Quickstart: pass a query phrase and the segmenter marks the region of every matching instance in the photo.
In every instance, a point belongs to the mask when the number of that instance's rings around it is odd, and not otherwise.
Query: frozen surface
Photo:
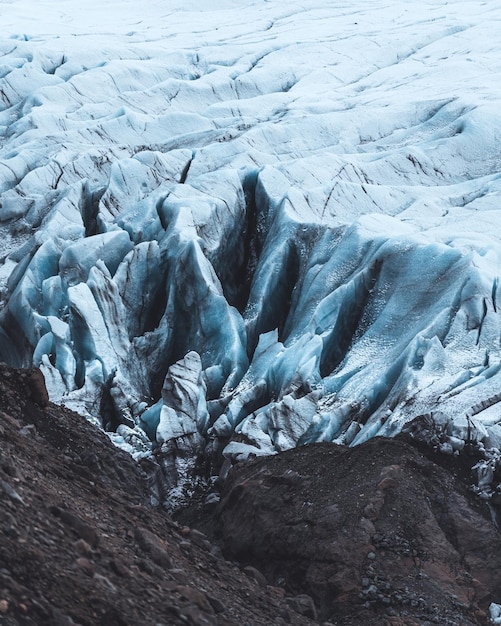
[[[276,452],[307,441],[330,440],[354,445],[376,435],[393,435],[415,416],[439,411],[454,423],[450,436],[458,449],[474,416],[478,439],[501,445],[500,269],[501,265],[501,5],[463,0],[412,3],[397,1],[214,0],[206,6],[190,0],[84,2],[47,0],[34,3],[0,0],[0,356],[11,363],[40,365],[52,397],[97,419],[121,441],[146,450],[139,426],[172,455],[180,441],[185,459],[202,450],[231,459]]]

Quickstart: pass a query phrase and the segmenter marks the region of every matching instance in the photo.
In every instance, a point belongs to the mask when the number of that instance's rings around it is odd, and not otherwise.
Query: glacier
[[[474,428],[478,440],[501,449],[501,286],[501,60],[496,46],[501,34],[501,8],[494,3],[428,0],[417,5],[391,0],[343,2],[308,0],[215,0],[205,7],[191,1],[150,1],[146,8],[130,1],[88,2],[45,0],[27,11],[20,0],[0,1],[0,358],[13,365],[35,365],[43,371],[51,399],[81,412],[113,434],[114,441],[146,453],[148,439],[161,448],[171,475],[182,475],[201,455],[216,465],[322,440],[355,445],[377,435],[393,436],[420,414],[447,422],[452,447],[458,449]]]

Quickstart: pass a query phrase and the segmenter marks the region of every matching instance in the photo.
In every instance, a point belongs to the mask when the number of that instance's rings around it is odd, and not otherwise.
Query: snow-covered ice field
[[[304,442],[326,440],[355,444],[378,434],[392,435],[418,414],[441,412],[457,446],[470,430],[488,446],[501,446],[501,286],[501,3],[466,0],[411,2],[392,0],[254,0],[175,1],[0,0],[0,356],[12,363],[41,366],[52,398],[102,421],[107,428],[141,426],[157,442],[177,440],[233,457],[272,453]]]

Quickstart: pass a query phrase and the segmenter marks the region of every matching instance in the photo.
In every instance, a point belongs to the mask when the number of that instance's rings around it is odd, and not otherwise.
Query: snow
[[[501,6],[464,0],[413,4],[390,0],[342,2],[309,0],[214,0],[205,6],[190,0],[153,0],[145,6],[131,0],[41,1],[27,8],[20,0],[0,0],[0,356],[12,363],[40,365],[53,399],[74,407],[110,429],[124,428],[114,439],[127,447],[140,440],[124,429],[144,429],[157,445],[197,435],[184,451],[206,449],[231,458],[273,453],[304,442],[325,440],[356,444],[376,435],[392,435],[417,415],[442,411],[454,424],[449,435],[459,450],[472,415],[479,440],[499,441],[500,332],[501,62],[496,45],[501,34]],[[183,419],[179,401],[161,392],[179,365],[195,359],[201,368],[190,382],[191,414]]]
[[[489,611],[490,621],[493,624],[501,624],[501,605],[496,603],[492,602],[489,607]]]

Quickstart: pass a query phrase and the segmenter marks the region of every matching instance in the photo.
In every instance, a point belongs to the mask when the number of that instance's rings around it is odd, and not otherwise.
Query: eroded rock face
[[[226,553],[258,568],[271,583],[282,585],[290,592],[305,593],[313,598],[320,617],[337,624],[431,623],[472,625],[485,623],[489,604],[497,599],[501,591],[501,537],[490,519],[487,507],[469,491],[453,469],[441,466],[401,439],[376,439],[351,449],[328,444],[316,444],[288,451],[274,458],[262,459],[234,468],[224,488],[216,514],[218,533]],[[451,468],[455,461],[447,456]]]

